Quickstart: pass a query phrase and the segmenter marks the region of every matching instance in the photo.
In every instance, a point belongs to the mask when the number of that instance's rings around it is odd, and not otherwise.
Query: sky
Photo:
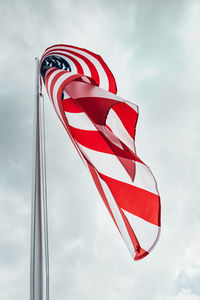
[[[0,141],[0,280],[1,300],[29,299],[30,226],[31,222],[31,199],[34,97],[35,81],[35,56],[40,57],[46,48],[57,43],[65,43],[86,48],[101,55],[105,60],[115,76],[118,87],[118,95],[138,105],[140,113],[137,126],[136,145],[138,155],[152,170],[157,180],[161,197],[162,213],[162,230],[159,242],[150,255],[140,261],[134,262],[107,211],[88,172],[83,165],[53,109],[49,100],[45,96],[45,112],[48,200],[50,263],[50,299],[69,300],[81,299],[128,300],[136,299],[145,300],[200,300],[200,294],[200,217],[199,193],[200,143],[199,131],[200,127],[200,89],[199,85],[200,55],[200,1],[196,0],[109,0],[94,1],[51,0],[19,1],[9,0],[0,2],[0,29],[1,33],[0,78]]]

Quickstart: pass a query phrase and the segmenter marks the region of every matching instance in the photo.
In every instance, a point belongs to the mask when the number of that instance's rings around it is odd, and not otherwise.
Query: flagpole
[[[40,93],[40,62],[38,58],[35,59],[36,65],[36,81],[35,104],[34,120],[33,163],[32,193],[31,227],[31,250],[30,273],[30,300],[49,300],[49,266],[48,243],[47,207],[46,178],[45,144],[44,127],[44,107],[43,98]]]

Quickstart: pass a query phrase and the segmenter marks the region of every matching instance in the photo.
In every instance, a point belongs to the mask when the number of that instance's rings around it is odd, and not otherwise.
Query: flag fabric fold
[[[135,141],[135,133],[138,116],[138,106],[118,96],[116,84],[113,74],[100,56],[84,49],[68,45],[55,45],[46,49],[41,59],[41,77],[45,85],[49,97],[59,118],[66,130],[81,158],[91,174],[97,188],[111,216],[134,259],[138,260],[148,255],[157,243],[160,231],[160,199],[156,181],[150,169],[136,154]]]

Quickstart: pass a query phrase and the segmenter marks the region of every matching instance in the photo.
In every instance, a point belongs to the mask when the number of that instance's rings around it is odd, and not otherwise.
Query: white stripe
[[[135,147],[133,138],[131,137],[125,128],[120,119],[113,109],[110,109],[106,121],[106,125],[108,125],[112,131],[115,136],[116,136],[133,151],[135,152]]]
[[[96,127],[93,124],[88,117],[84,112],[79,113],[75,113],[65,112],[66,117],[68,122],[70,126],[83,130],[97,131]]]
[[[52,48],[47,51],[52,51],[61,48],[65,51],[70,50],[71,50],[80,54],[84,56],[90,60],[96,68],[99,75],[100,81],[100,85],[103,89],[108,90],[109,88],[109,83],[107,75],[104,70],[102,66],[98,60],[93,56],[86,52],[85,51],[74,48],[69,47],[65,46],[53,46],[55,47],[50,47]]]
[[[128,233],[127,229],[120,212],[118,207],[106,183],[100,178],[98,174],[97,174],[100,181],[110,207],[116,222],[123,238],[130,252],[133,257],[135,256],[135,251],[132,242]]]
[[[135,176],[133,183],[134,186],[138,187],[158,195],[157,187],[156,186],[156,182],[153,176],[149,167],[139,162],[134,162],[136,163]]]
[[[150,252],[155,245],[157,243],[160,231],[160,227],[157,226],[146,221],[141,218],[134,215],[123,209],[122,209],[130,224],[138,240],[141,247],[142,248],[147,251]]]
[[[47,87],[47,91],[51,99],[50,91],[51,83],[53,79],[57,74],[61,72],[61,70],[54,70],[51,74],[49,78]]]
[[[88,158],[89,160],[99,172],[107,176],[123,182],[127,182],[130,184],[132,183],[130,178],[128,174],[121,163],[120,162],[115,155],[99,152],[85,147],[79,144],[78,144],[80,148]]]
[[[134,181],[133,183],[129,175],[123,166],[120,162],[115,155],[110,154],[96,151],[83,146],[78,144],[83,153],[87,156],[89,160],[99,172],[107,176],[112,178],[129,184],[156,194],[157,194],[156,184],[154,178],[151,173],[148,167],[138,162],[135,162],[135,171],[136,169]]]

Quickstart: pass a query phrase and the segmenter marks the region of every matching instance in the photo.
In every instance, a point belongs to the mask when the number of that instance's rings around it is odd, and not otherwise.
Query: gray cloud
[[[0,181],[0,265],[1,300],[20,299],[24,300],[29,298],[29,272],[32,142],[32,127],[34,94],[34,57],[42,54],[46,47],[56,43],[66,43],[85,47],[103,56],[116,77],[119,95],[138,104],[140,108],[140,115],[137,129],[136,144],[138,154],[152,169],[157,179],[162,199],[162,217],[163,227],[160,241],[149,257],[139,262],[133,262],[101,200],[90,177],[70,142],[47,98],[45,99],[49,224],[50,242],[51,298],[74,300],[81,297],[82,299],[129,300],[133,298],[157,300],[197,300],[200,296],[198,284],[199,278],[199,210],[199,127],[199,70],[200,64],[199,45],[199,28],[200,6],[198,1],[85,1],[1,1],[0,20],[1,29],[0,114],[1,164]]]

